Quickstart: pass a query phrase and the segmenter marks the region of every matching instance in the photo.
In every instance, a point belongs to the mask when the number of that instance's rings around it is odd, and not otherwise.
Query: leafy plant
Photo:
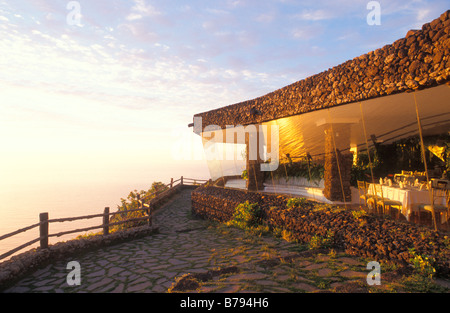
[[[443,287],[434,283],[433,280],[418,274],[412,274],[401,279],[400,282],[405,291],[409,292],[418,293],[445,293],[449,291],[444,287]]]
[[[272,172],[274,178],[284,178],[288,179],[290,177],[303,177],[310,181],[319,181],[324,178],[324,167],[323,165],[312,162],[306,158],[304,158],[297,162],[289,162],[281,164],[278,169]]]
[[[292,231],[284,229],[283,229],[281,233],[281,238],[288,242],[297,242],[297,240],[294,235]]]
[[[383,177],[406,170],[411,171],[424,171],[424,164],[422,159],[421,146],[420,141],[418,136],[399,140],[391,144],[376,144],[370,150],[370,154],[372,165],[373,173],[375,177]],[[425,152],[428,168],[431,169],[437,166],[443,170],[443,177],[450,178],[450,135],[446,134],[429,136],[424,137]],[[353,166],[351,172],[351,185],[356,186],[358,180],[363,180],[368,181],[371,175],[369,164],[369,156],[367,151],[357,154],[357,162]],[[437,144],[444,149],[441,158],[435,156],[429,151],[428,147]]]
[[[240,204],[236,207],[234,212],[233,217],[226,225],[235,226],[244,229],[256,227],[262,223],[263,216],[262,215],[263,212],[257,203],[251,203],[248,201]]]
[[[193,290],[197,290],[202,286],[201,281],[200,281],[190,273],[186,273],[188,274],[184,274],[181,276],[176,278],[175,283],[171,284],[173,285],[166,291],[169,293],[184,292]]]
[[[163,192],[169,188],[160,182],[153,182],[151,188],[145,191],[145,190],[138,191],[136,190],[130,192],[126,199],[121,198],[121,204],[117,208],[117,214],[113,215],[111,219],[110,218],[110,223],[113,223],[130,219],[135,218],[143,217],[147,215],[145,210],[129,212],[131,210],[138,209],[140,206],[139,199],[146,199],[146,201],[154,198],[157,194]],[[142,225],[146,223],[145,221],[131,221],[129,222],[113,226],[110,229],[111,232],[122,230]]]
[[[329,248],[333,246],[334,240],[334,233],[330,231],[328,231],[326,236],[325,237],[317,235],[314,235],[311,239],[308,245],[310,250],[318,249],[323,248]]]
[[[435,263],[435,258],[429,258],[425,256],[423,256],[417,253],[416,252],[414,248],[409,248],[409,252],[412,257],[410,260],[410,262],[415,272],[424,277],[432,278],[436,271],[434,267],[433,266],[434,261]]]
[[[337,257],[337,253],[335,249],[331,249],[328,254],[328,255],[331,259],[335,259]]]
[[[286,205],[289,209],[296,207],[301,207],[306,204],[307,204],[307,200],[304,198],[289,198]]]
[[[352,213],[353,217],[357,220],[359,220],[364,217],[367,216],[367,212],[363,210],[358,210],[356,211],[352,211]]]
[[[353,164],[351,171],[351,176],[350,181],[353,186],[357,186],[357,181],[368,181],[371,176],[369,157],[368,153],[357,153],[356,164]],[[377,155],[376,151],[372,150],[371,149],[370,156],[372,163],[372,167],[375,171],[379,164],[379,159]]]
[[[251,235],[255,236],[259,236],[257,237],[270,233],[270,229],[268,225],[261,224],[256,226],[246,228],[245,230]]]
[[[444,236],[444,241],[443,241],[445,248],[445,249],[450,250],[450,237],[446,236]]]

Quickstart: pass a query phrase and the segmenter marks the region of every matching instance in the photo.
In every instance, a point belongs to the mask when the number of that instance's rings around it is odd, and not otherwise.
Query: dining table
[[[397,185],[382,184],[383,198],[402,202],[401,212],[409,222],[412,212],[419,212],[419,205],[424,204],[431,204],[430,193],[426,186],[420,189],[420,186],[404,185],[403,186]],[[368,189],[368,194],[374,194],[374,190],[376,190],[373,183],[370,183]],[[437,204],[445,204],[446,199],[441,199],[443,203],[434,203]],[[378,196],[382,196],[379,193]],[[448,217],[444,217],[445,219]]]

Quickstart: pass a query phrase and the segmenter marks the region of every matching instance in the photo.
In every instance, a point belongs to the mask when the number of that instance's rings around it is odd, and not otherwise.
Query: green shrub
[[[284,178],[289,180],[289,177],[305,177],[308,181],[317,183],[324,178],[324,166],[320,164],[310,161],[306,158],[301,159],[301,160],[294,162],[290,159],[286,163],[282,163],[275,171],[271,172],[274,178]]]
[[[286,205],[289,209],[296,207],[301,207],[307,204],[309,202],[304,198],[289,198]]]
[[[352,211],[352,213],[353,217],[357,220],[361,219],[363,217],[367,216],[367,213],[363,210],[360,210],[356,211]]]
[[[433,258],[429,258],[416,253],[414,248],[409,248],[409,252],[411,256],[410,263],[416,273],[424,277],[432,278],[436,271],[433,265],[435,261],[435,259]]]
[[[284,229],[281,232],[281,238],[288,242],[297,242],[297,240],[294,235],[292,231]]]
[[[228,225],[235,226],[244,229],[254,228],[261,225],[263,217],[261,209],[257,203],[251,203],[248,201],[240,204],[236,207],[234,212],[233,217],[227,224]]]
[[[308,245],[310,250],[324,248],[330,248],[333,246],[334,240],[334,233],[330,231],[329,231],[325,237],[317,235],[314,235],[311,239]]]
[[[136,211],[128,212],[128,210],[138,209],[140,206],[138,198],[143,199],[144,197],[148,201],[156,196],[156,192],[161,193],[169,188],[160,182],[153,182],[151,188],[146,191],[144,190],[139,191],[135,190],[130,192],[126,199],[121,198],[121,204],[117,208],[117,214],[113,215],[110,220],[110,223],[114,223],[116,222],[123,221],[134,218],[138,218],[148,216],[145,210]],[[132,221],[113,226],[110,228],[110,232],[113,232],[143,225],[147,223],[146,221]]]

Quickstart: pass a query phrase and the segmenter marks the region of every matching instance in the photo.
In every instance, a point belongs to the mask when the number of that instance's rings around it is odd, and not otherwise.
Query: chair
[[[383,196],[383,192],[382,185],[378,184],[375,184],[375,194],[371,200],[368,201],[372,202],[373,200],[373,205],[374,203],[376,209],[381,206],[381,212],[382,214],[386,214],[387,209],[385,208],[390,207],[398,207],[397,218],[398,218],[401,211],[402,206],[402,202],[386,198]]]
[[[359,196],[359,203],[361,206],[361,201],[364,201],[364,204],[367,208],[368,203],[367,202],[369,199],[373,197],[373,195],[368,193],[368,185],[366,182],[362,181],[357,181],[358,190]]]
[[[415,177],[413,176],[409,176],[405,178],[403,182],[410,185],[414,185],[415,179]]]
[[[419,217],[420,215],[420,211],[423,210],[432,213],[434,208],[434,212],[439,214],[444,213],[446,214],[447,222],[447,226],[449,226],[449,221],[450,193],[448,189],[444,188],[435,188],[431,187],[432,197],[432,204],[421,204],[418,206],[419,210]]]
[[[447,180],[437,180],[436,183],[436,188],[447,190],[450,188],[449,183]]]

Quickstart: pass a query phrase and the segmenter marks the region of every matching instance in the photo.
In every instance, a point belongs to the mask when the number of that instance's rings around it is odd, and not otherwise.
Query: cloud
[[[92,19],[83,30],[68,29],[66,25],[53,28],[46,28],[45,17],[50,12],[52,17],[61,19],[56,9],[40,12],[43,24],[39,26],[21,22],[16,33],[11,33],[8,25],[0,26],[0,49],[8,52],[6,62],[0,64],[5,70],[0,73],[0,80],[39,86],[49,86],[60,91],[69,90],[85,97],[108,99],[111,106],[129,106],[131,110],[143,110],[160,107],[173,108],[186,104],[193,113],[216,106],[241,101],[270,92],[273,87],[281,87],[312,69],[322,70],[323,64],[338,65],[332,61],[336,54],[330,52],[329,45],[340,43],[338,53],[348,52],[348,43],[355,42],[354,38],[360,39],[359,46],[367,43],[380,47],[379,42],[365,38],[358,29],[341,26],[340,22],[349,16],[353,19],[357,13],[363,16],[361,23],[365,25],[366,6],[350,6],[350,0],[328,5],[320,0],[300,4],[294,1],[288,2],[227,1],[206,5],[199,1],[188,2],[190,7],[159,2],[157,7],[149,0],[135,0],[127,4],[120,1],[103,2],[108,8],[102,16],[97,15],[101,5],[82,4],[83,19]],[[435,10],[431,6],[428,13],[421,4],[414,12],[418,18],[425,18]],[[386,34],[379,29],[371,28],[380,38]],[[321,41],[325,33],[330,36],[327,42]],[[59,9],[66,15],[65,6],[58,5]],[[46,1],[34,0],[34,2],[45,6]],[[12,16],[0,12],[2,16],[14,20]],[[15,11],[27,17],[29,12]],[[319,63],[319,54],[325,63]],[[391,7],[386,4],[386,10],[391,11]]]
[[[263,23],[268,23],[272,22],[275,18],[275,15],[273,14],[266,13],[262,13],[255,17],[255,21]]]
[[[157,33],[150,31],[148,25],[142,22],[136,22],[134,23],[130,23],[120,24],[117,28],[121,33],[121,34],[126,36],[131,34],[134,38],[139,40],[141,42],[153,42],[157,41],[159,37]]]
[[[131,14],[127,15],[126,19],[129,21],[138,20],[143,18],[144,17],[140,14],[134,13],[129,13]]]
[[[113,111],[122,110],[147,112],[155,110],[148,122],[158,123],[176,115],[182,120],[190,120],[193,114],[218,106],[241,101],[268,92],[273,87],[269,73],[249,69],[243,64],[238,68],[212,62],[199,50],[192,52],[192,59],[181,58],[172,48],[171,44],[163,40],[157,41],[156,36],[149,32],[144,23],[138,22],[123,24],[107,31],[91,33],[91,37],[79,36],[80,32],[51,32],[41,28],[24,29],[20,32],[9,32],[7,26],[0,28],[0,50],[8,52],[8,57],[0,60],[0,66],[5,69],[0,73],[0,82],[40,91],[39,96],[54,93],[59,97],[49,97],[49,101],[63,100],[65,97],[78,100],[64,103],[64,107],[73,106],[73,119],[85,120],[82,113],[87,106],[77,106],[76,102],[101,103]],[[230,38],[236,45],[250,40],[251,34],[244,32],[237,32],[235,38]],[[53,112],[58,106],[44,107],[45,97],[43,101],[32,105]],[[140,44],[125,44],[123,37],[129,37],[136,38],[129,41]],[[141,47],[146,40],[152,44]],[[57,118],[60,112],[48,116]],[[90,119],[84,125],[89,128]]]
[[[205,9],[206,12],[211,14],[218,15],[223,15],[230,14],[230,12],[225,10],[209,8]]]
[[[147,4],[145,0],[134,0],[134,6],[131,8],[131,12],[125,18],[129,21],[139,20],[144,18],[145,17],[149,17],[156,16],[161,14],[161,12],[156,9],[156,8],[149,4]]]
[[[305,25],[303,26],[294,28],[291,32],[293,38],[297,40],[308,40],[319,37],[323,32],[323,27],[318,25],[316,26]]]
[[[417,20],[420,21],[424,21],[424,22],[428,21],[431,10],[429,9],[420,9],[417,13]]]
[[[310,9],[308,10],[304,10],[300,13],[294,15],[294,18],[306,21],[318,21],[331,19],[335,17],[335,16],[332,11],[327,11],[322,9],[312,10],[314,9]]]

